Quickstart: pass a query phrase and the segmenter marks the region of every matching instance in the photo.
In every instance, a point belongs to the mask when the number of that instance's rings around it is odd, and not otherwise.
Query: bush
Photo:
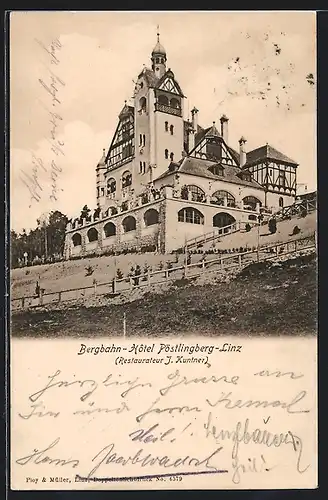
[[[249,232],[251,229],[251,227],[249,223],[247,223],[245,227],[246,232]]]
[[[89,265],[90,266],[88,266],[85,268],[86,272],[85,276],[90,276],[92,275],[94,271],[93,267]]]
[[[120,268],[118,268],[116,272],[116,277],[118,280],[123,279],[124,275]]]

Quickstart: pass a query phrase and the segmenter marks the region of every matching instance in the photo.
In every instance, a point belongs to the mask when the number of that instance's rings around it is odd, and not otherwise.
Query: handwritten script
[[[68,478],[68,482],[75,485],[93,483],[144,481],[168,483],[173,480],[186,484],[187,479],[205,477],[216,488],[247,487],[252,484],[274,486],[279,477],[293,477],[296,484],[313,469],[313,446],[309,424],[314,417],[313,392],[307,376],[292,364],[281,367],[276,362],[268,365],[258,358],[256,363],[246,363],[242,368],[222,357],[209,368],[201,367],[174,369],[164,364],[151,369],[146,366],[126,369],[116,367],[113,354],[112,369],[109,368],[111,357],[91,362],[94,358],[78,357],[79,362],[73,370],[58,357],[54,368],[37,369],[16,404],[13,417],[15,428],[29,438],[23,440],[14,450],[14,467],[17,474],[32,481],[43,477],[46,483],[52,477]],[[24,375],[30,378],[28,369]]]
[[[43,42],[37,39],[35,41],[38,46],[46,55],[47,61],[45,65],[47,76],[43,78],[38,78],[38,82],[41,92],[41,98],[37,100],[46,113],[47,119],[46,133],[45,138],[48,144],[48,151],[45,152],[43,156],[32,151],[31,154],[31,166],[26,169],[21,169],[20,176],[21,180],[28,190],[30,198],[30,208],[33,203],[39,203],[44,197],[46,192],[50,200],[55,203],[58,199],[58,193],[59,191],[58,182],[60,174],[63,170],[60,160],[65,154],[64,148],[65,144],[63,140],[59,139],[58,129],[63,119],[61,111],[61,91],[65,85],[64,80],[59,76],[60,68],[60,53],[63,47],[60,41],[57,37],[48,46]],[[48,188],[50,185],[50,195]]]

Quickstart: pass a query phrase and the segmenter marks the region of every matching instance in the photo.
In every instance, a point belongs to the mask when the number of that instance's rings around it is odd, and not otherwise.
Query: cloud
[[[68,124],[64,127],[64,133],[58,136],[58,140],[64,143],[63,149],[65,156],[61,155],[57,162],[58,166],[62,171],[58,173],[57,194],[57,202],[50,200],[52,192],[50,175],[51,171],[50,165],[54,155],[50,148],[49,142],[45,139],[41,140],[35,149],[30,151],[14,148],[11,152],[11,225],[13,229],[18,230],[35,227],[37,218],[43,213],[58,209],[69,216],[73,216],[79,213],[83,205],[87,204],[91,207],[95,207],[96,197],[96,175],[95,171],[96,165],[102,154],[102,149],[113,132],[109,130],[96,133],[85,123],[76,121]],[[39,201],[31,200],[31,194],[22,179],[26,179],[26,174],[32,175],[33,169],[33,158],[41,159],[47,172],[39,168],[37,174],[37,179],[41,189],[37,190],[40,196]]]

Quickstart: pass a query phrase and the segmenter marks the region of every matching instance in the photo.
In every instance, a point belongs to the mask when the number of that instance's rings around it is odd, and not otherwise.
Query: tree
[[[68,222],[68,217],[59,211],[52,211],[49,215],[48,224],[46,230],[47,230],[48,246],[48,251],[49,255],[58,255],[62,256],[63,254],[65,239],[66,226]]]
[[[84,219],[88,220],[90,216],[89,215],[91,211],[88,207],[87,205],[84,205],[83,209],[82,207],[80,218],[81,220]]]

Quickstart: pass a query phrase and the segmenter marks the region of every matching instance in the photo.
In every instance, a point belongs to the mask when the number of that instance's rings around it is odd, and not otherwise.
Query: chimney
[[[195,132],[195,135],[198,131],[198,112],[199,110],[195,107],[191,110],[192,120],[192,126]]]
[[[245,145],[247,141],[246,140],[244,137],[241,137],[239,141],[240,151],[240,167],[242,167],[245,165],[246,161],[246,156]]]
[[[222,115],[220,119],[221,127],[221,135],[224,140],[227,145],[228,143],[228,124],[229,120],[226,115]]]

